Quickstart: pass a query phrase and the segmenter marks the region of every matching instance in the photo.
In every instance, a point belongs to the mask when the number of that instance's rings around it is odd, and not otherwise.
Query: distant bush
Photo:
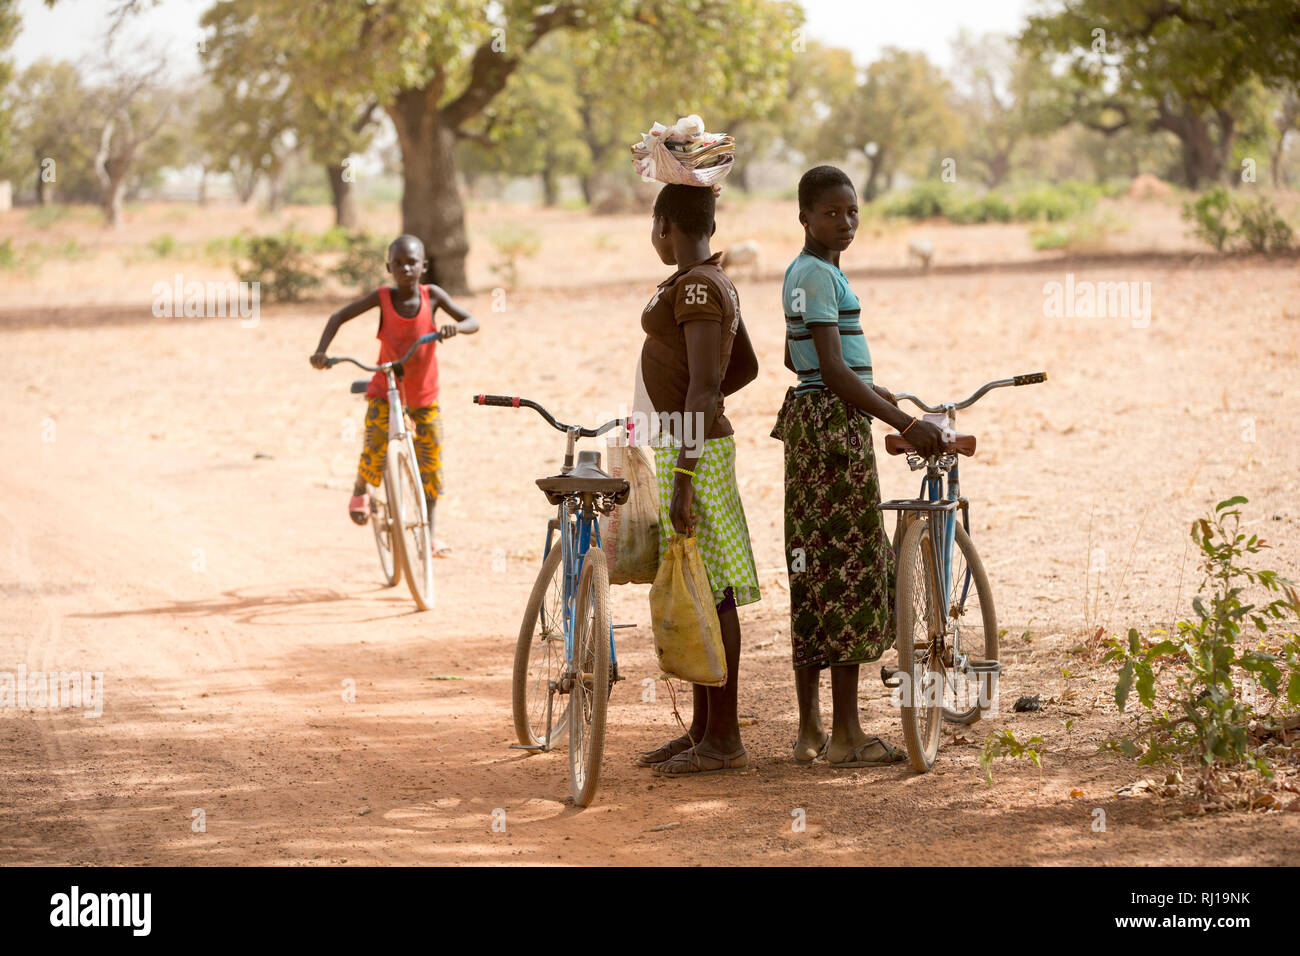
[[[1292,246],[1293,233],[1291,227],[1280,214],[1272,202],[1262,195],[1252,200],[1241,201],[1237,205],[1240,221],[1238,232],[1253,252],[1271,252],[1287,250]]]
[[[977,197],[954,185],[935,181],[918,183],[901,193],[887,197],[879,207],[886,218],[926,219],[941,217],[960,224],[1019,221],[1038,222],[1055,222],[1067,220],[1091,209],[1101,197],[1109,193],[1104,186],[1068,180],[1058,183],[1033,187],[1008,196],[991,190]]]
[[[341,242],[343,254],[339,262],[330,270],[330,274],[342,282],[363,292],[369,291],[383,283],[386,274],[387,242],[383,239],[363,231],[348,234],[344,232]]]
[[[344,227],[336,225],[330,227],[313,241],[313,247],[318,251],[331,251],[340,252],[345,251],[349,248],[350,232]]]
[[[93,252],[82,245],[75,238],[64,241],[58,248],[57,254],[59,258],[73,262],[86,260],[93,256]]]
[[[1123,229],[1112,218],[1095,214],[1054,225],[1043,223],[1031,228],[1030,241],[1034,250],[1063,250],[1071,252],[1095,252],[1106,248],[1110,235]]]
[[[261,293],[268,301],[299,301],[306,291],[320,285],[321,279],[314,271],[307,240],[292,228],[279,233],[252,237],[247,240],[244,254],[235,264],[235,270],[240,282],[259,282]]]
[[[927,219],[946,216],[950,207],[954,205],[954,191],[952,186],[941,182],[928,181],[916,184],[901,194],[886,199],[883,205],[883,215],[888,218]]]
[[[169,234],[164,233],[151,240],[148,244],[149,251],[155,256],[160,259],[167,258],[175,254],[178,249],[178,244],[174,237]]]
[[[1222,252],[1233,239],[1241,239],[1241,246],[1255,252],[1276,252],[1292,248],[1293,231],[1271,200],[1263,196],[1245,199],[1230,193],[1223,187],[1217,186],[1184,203],[1182,218],[1190,224],[1192,234]]]
[[[38,227],[46,227],[70,216],[70,209],[65,205],[59,204],[37,205],[27,215],[27,224]]]
[[[1090,208],[1095,203],[1096,195],[1091,195],[1073,186],[1063,185],[1039,187],[1017,196],[1013,206],[1014,218],[1024,221],[1047,221],[1051,222],[1067,220]]]
[[[20,262],[20,258],[11,238],[6,238],[0,241],[0,269],[8,270],[17,268]]]
[[[1013,210],[1010,204],[998,194],[990,192],[957,206],[949,211],[948,218],[955,223],[966,224],[994,222],[1010,222],[1013,217]]]
[[[1229,222],[1231,203],[1229,195],[1223,187],[1215,187],[1183,205],[1182,219],[1191,223],[1193,232],[1197,237],[1211,245],[1218,251],[1222,251],[1233,230]]]

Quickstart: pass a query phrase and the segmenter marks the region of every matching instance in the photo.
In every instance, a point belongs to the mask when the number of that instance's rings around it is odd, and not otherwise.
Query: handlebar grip
[[[420,345],[441,341],[442,337],[441,333],[434,331],[435,332],[428,333],[422,336],[417,340],[417,344]]]
[[[478,394],[473,397],[473,403],[479,405],[519,408],[520,403],[520,398],[507,396]]]
[[[1013,383],[1016,386],[1020,386],[1045,382],[1048,375],[1044,372],[1037,372],[1028,374],[1014,376]]]

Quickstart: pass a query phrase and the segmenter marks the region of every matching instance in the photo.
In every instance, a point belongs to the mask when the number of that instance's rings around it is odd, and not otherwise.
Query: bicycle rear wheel
[[[584,556],[574,613],[574,680],[569,702],[570,766],[574,803],[578,806],[589,806],[597,790],[604,743],[609,692],[611,622],[609,606],[609,584],[606,558],[600,548],[592,546]]]
[[[898,669],[903,672],[902,719],[904,737],[909,758],[914,768],[923,774],[931,768],[937,754],[942,721],[943,686],[946,680],[938,639],[941,633],[937,595],[933,574],[934,566],[930,519],[924,518],[912,522],[907,528],[899,548],[896,604]]]
[[[394,536],[405,577],[411,594],[419,610],[428,610],[433,604],[432,544],[430,540],[424,496],[415,459],[403,442],[389,442],[387,469],[393,475],[393,487],[397,494],[397,500],[388,502],[393,518]]]
[[[960,654],[971,660],[998,661],[999,648],[997,621],[991,589],[982,561],[966,531],[958,523],[955,530],[955,549],[953,559],[952,591],[949,603],[949,613],[955,661]],[[978,699],[973,703],[969,699],[957,700],[955,696],[944,703],[943,719],[960,724],[973,724],[982,717]],[[955,685],[967,691],[980,685],[968,682],[959,674],[953,674]]]
[[[401,564],[396,555],[392,521],[387,502],[393,498],[387,474],[384,480],[385,491],[382,500],[372,491],[370,495],[371,507],[370,523],[373,531],[386,587],[392,587],[399,583],[401,578]]]
[[[561,573],[562,551],[561,543],[557,538],[542,564],[528,600],[521,625],[515,653],[512,688],[512,707],[515,731],[521,745],[540,748],[558,742],[567,725],[569,710],[559,704],[560,695],[548,693],[549,683],[562,677],[566,660],[563,614],[563,577]],[[548,719],[552,721],[549,742],[546,735]]]

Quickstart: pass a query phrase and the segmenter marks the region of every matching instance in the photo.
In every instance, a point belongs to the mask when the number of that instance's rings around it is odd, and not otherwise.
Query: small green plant
[[[1240,220],[1238,233],[1252,251],[1263,253],[1283,251],[1292,246],[1293,233],[1289,225],[1270,200],[1261,195],[1251,200],[1238,201],[1237,209]]]
[[[500,258],[489,270],[495,274],[501,275],[507,288],[515,288],[518,280],[518,261],[520,257],[534,257],[540,249],[541,241],[537,233],[530,229],[519,227],[508,227],[498,230],[491,236],[491,240]]]
[[[149,252],[157,258],[162,259],[169,258],[177,252],[179,245],[175,239],[170,234],[164,233],[153,238],[148,244]]]
[[[1012,221],[1013,213],[1011,205],[997,193],[989,192],[968,202],[958,205],[949,212],[949,217],[952,222],[962,224],[996,222],[1006,223]]]
[[[342,226],[335,225],[330,227],[323,233],[315,239],[313,244],[316,251],[331,252],[340,252],[345,251],[349,248],[350,232]]]
[[[1243,247],[1255,252],[1267,253],[1288,250],[1292,245],[1293,231],[1271,200],[1261,195],[1247,199],[1231,194],[1221,186],[1217,186],[1184,203],[1182,218],[1190,224],[1192,233],[1221,252],[1235,239],[1240,239]]]
[[[1030,229],[1030,243],[1035,250],[1063,250],[1079,253],[1100,251],[1107,247],[1110,236],[1117,231],[1122,231],[1122,227],[1112,216],[1095,213],[1055,225],[1038,224]]]
[[[313,265],[305,238],[291,228],[280,233],[249,237],[241,261],[235,262],[235,270],[240,282],[259,282],[261,293],[269,301],[300,301],[307,291],[319,285],[321,279],[312,269]]]
[[[1194,521],[1190,535],[1201,552],[1202,582],[1192,603],[1196,618],[1177,622],[1176,638],[1146,644],[1136,629],[1129,629],[1126,642],[1112,637],[1104,660],[1118,666],[1115,702],[1123,713],[1134,690],[1144,711],[1133,734],[1110,741],[1110,747],[1147,764],[1171,761],[1184,754],[1194,755],[1203,765],[1244,764],[1269,776],[1271,771],[1259,747],[1261,740],[1296,726],[1294,711],[1300,704],[1300,607],[1294,583],[1270,570],[1258,570],[1245,566],[1242,560],[1269,547],[1263,539],[1240,531],[1240,506],[1248,501],[1240,495],[1218,503],[1212,515]],[[1248,603],[1248,589],[1264,595],[1265,603]],[[1163,677],[1169,671],[1173,677],[1171,690]]]
[[[17,268],[20,262],[20,258],[17,251],[14,247],[12,238],[6,238],[0,241],[0,269],[9,270]]]
[[[27,214],[27,221],[29,225],[40,228],[47,227],[69,216],[71,210],[65,205],[61,204],[37,205]]]
[[[1005,728],[988,735],[985,740],[978,759],[979,764],[985,774],[987,784],[992,786],[992,763],[995,758],[1027,759],[1041,769],[1040,754],[1034,747],[1041,747],[1043,740],[1040,736],[1034,736],[1023,742],[1019,741],[1011,730]]]
[[[1194,234],[1221,252],[1234,229],[1228,220],[1231,205],[1229,195],[1223,187],[1216,186],[1184,204],[1182,218],[1191,223]]]
[[[338,263],[330,270],[330,274],[344,283],[361,291],[369,291],[384,281],[387,257],[387,244],[381,239],[363,231],[344,235],[342,246],[343,254]]]
[[[70,238],[59,245],[57,254],[59,258],[72,262],[81,261],[91,258],[93,253],[74,238]]]

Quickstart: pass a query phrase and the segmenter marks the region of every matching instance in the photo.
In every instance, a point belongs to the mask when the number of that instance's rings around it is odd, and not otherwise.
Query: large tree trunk
[[[869,166],[868,177],[864,185],[862,197],[864,202],[870,202],[877,196],[877,182],[881,169],[881,165],[884,151],[881,147],[874,156],[867,156]]]
[[[267,212],[276,213],[283,209],[285,202],[285,182],[287,173],[285,163],[277,163],[275,167],[270,173],[268,179]]]
[[[555,207],[558,203],[558,187],[553,167],[548,162],[540,174],[543,191],[544,203],[546,207]]]
[[[124,184],[134,148],[130,141],[131,134],[129,121],[122,124],[128,129],[121,138],[126,141],[115,150],[112,145],[117,131],[117,119],[109,119],[101,134],[100,141],[93,163],[101,188],[100,201],[107,228],[121,229]]]
[[[357,224],[357,211],[353,183],[345,175],[343,162],[326,164],[325,166],[331,190],[335,216],[335,225],[352,230]]]
[[[202,207],[207,205],[207,183],[208,169],[206,165],[203,165],[200,170],[200,175],[197,188],[197,204]]]
[[[424,242],[428,263],[423,281],[437,284],[453,295],[469,294],[465,265],[468,249],[463,206],[456,177],[456,139],[454,130],[443,122],[430,88],[402,90],[387,109],[396,130],[403,156],[402,228],[404,233],[413,234]]]
[[[1218,111],[1218,138],[1213,137],[1211,126],[1202,114],[1190,108],[1181,113],[1172,113],[1162,103],[1158,117],[1152,124],[1152,128],[1165,129],[1177,136],[1181,144],[1185,183],[1190,189],[1198,189],[1202,183],[1221,182],[1228,173],[1227,163],[1235,137],[1235,122],[1232,116],[1223,110]]]

